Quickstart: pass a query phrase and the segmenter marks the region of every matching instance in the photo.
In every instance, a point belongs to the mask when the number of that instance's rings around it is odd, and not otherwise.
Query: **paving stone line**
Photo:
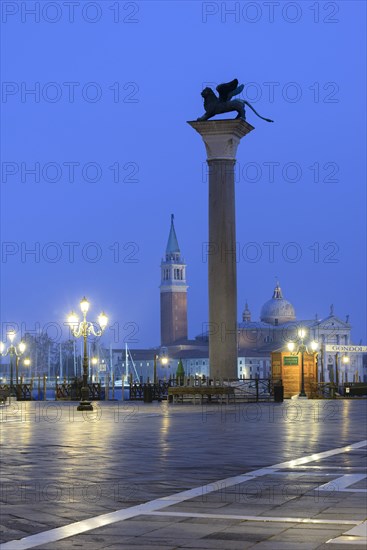
[[[106,525],[122,521],[141,514],[158,510],[201,495],[205,489],[205,494],[218,490],[218,485],[225,483],[227,487],[239,484],[252,479],[266,475],[272,474],[276,470],[294,467],[325,458],[359,449],[367,445],[367,439],[350,445],[302,457],[250,472],[250,473],[223,479],[215,483],[181,492],[176,494],[154,500],[149,502],[125,509],[76,522],[66,526],[39,533],[19,540],[9,541],[1,546],[1,550],[27,550],[45,544],[83,533],[97,528]]]

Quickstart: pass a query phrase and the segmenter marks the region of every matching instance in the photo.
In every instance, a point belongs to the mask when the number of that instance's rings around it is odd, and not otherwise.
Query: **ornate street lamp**
[[[298,330],[298,340],[295,342],[288,342],[287,346],[292,355],[296,355],[301,354],[301,387],[299,397],[307,397],[305,392],[304,379],[304,354],[305,352],[309,354],[312,353],[313,355],[317,354],[318,348],[318,343],[315,341],[311,341],[307,346],[304,342],[307,333],[305,329],[302,328]],[[308,345],[311,349],[311,353],[308,349]]]
[[[92,382],[94,382],[96,377],[96,370],[98,362],[98,358],[97,357],[93,357],[91,358],[92,372]]]
[[[80,307],[83,315],[83,320],[79,323],[77,315],[73,312],[69,315],[68,320],[72,335],[77,338],[82,337],[84,341],[83,364],[83,384],[81,392],[81,400],[77,410],[83,411],[86,410],[93,410],[93,406],[89,400],[88,375],[88,360],[87,337],[91,334],[97,337],[101,336],[107,325],[108,319],[105,313],[103,312],[99,315],[98,320],[99,328],[95,328],[94,322],[88,322],[86,317],[90,304],[84,296],[80,303]]]
[[[350,361],[350,360],[349,356],[345,355],[342,358],[342,362],[344,367],[343,378],[343,382],[348,382],[347,377],[348,379],[347,372],[347,366],[349,365]]]
[[[160,356],[157,354],[155,354],[154,357],[154,362],[153,379],[153,383],[156,384],[157,382],[157,361],[159,360],[163,366],[167,365],[168,361],[168,358],[165,356]]]
[[[168,366],[169,361],[168,357],[164,355],[160,359],[160,361],[163,367],[164,367]],[[164,380],[168,379],[167,378],[166,373],[164,376]]]
[[[16,387],[18,384],[18,371],[19,359],[26,349],[26,345],[22,340],[17,346],[13,344],[16,334],[16,332],[12,330],[7,333],[7,336],[10,341],[10,346],[4,352],[6,345],[2,342],[0,342],[0,355],[5,356],[10,355],[10,396],[17,396],[17,392],[14,392],[13,373],[13,356],[17,357],[16,358]]]
[[[27,367],[27,368],[31,366],[31,359],[29,357],[25,357],[23,361],[23,367]],[[23,368],[23,373],[20,378],[22,382],[24,378],[24,370]],[[28,374],[29,376],[29,371]]]

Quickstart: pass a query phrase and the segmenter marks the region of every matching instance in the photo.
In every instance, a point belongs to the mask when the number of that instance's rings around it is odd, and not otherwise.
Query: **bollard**
[[[274,385],[274,402],[280,403],[278,402],[283,402],[284,398],[284,386],[282,385]]]
[[[143,394],[144,403],[152,403],[153,400],[152,389],[151,385],[147,385],[147,383],[144,387]]]

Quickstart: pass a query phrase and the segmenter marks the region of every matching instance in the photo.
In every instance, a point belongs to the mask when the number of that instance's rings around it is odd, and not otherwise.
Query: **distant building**
[[[342,362],[344,354],[326,351],[326,344],[351,345],[351,326],[348,315],[344,322],[334,314],[334,305],[330,307],[329,315],[320,319],[316,313],[314,319],[301,320],[296,318],[295,308],[283,295],[279,282],[276,282],[272,297],[262,305],[259,321],[253,321],[247,301],[242,315],[242,321],[238,325],[238,378],[266,378],[270,377],[271,361],[271,351],[286,349],[288,342],[297,339],[298,329],[302,327],[308,332],[305,341],[316,340],[319,344],[319,355],[318,359],[319,379],[326,382],[335,381],[337,368],[340,382],[367,381],[367,362],[363,363],[363,353],[348,353],[349,363]],[[164,368],[158,359],[157,366],[157,373],[160,378],[174,376],[181,358],[186,376],[209,375],[209,355],[208,344],[210,332],[203,333],[192,340],[188,340],[186,266],[179,247],[172,214],[170,229],[165,256],[161,263],[160,306],[161,328],[161,346],[156,348],[130,350],[139,378],[153,380],[153,371],[154,355],[164,356],[169,360]],[[117,374],[125,370],[125,350],[113,350],[113,364]]]
[[[305,343],[315,340],[319,345],[318,365],[319,373],[319,380],[327,382],[336,381],[336,369],[338,369],[340,382],[367,381],[367,371],[363,366],[362,353],[356,353],[344,354],[326,351],[327,344],[351,345],[351,326],[349,322],[349,315],[344,322],[334,314],[334,305],[331,306],[329,316],[319,319],[317,313],[314,319],[297,319],[293,305],[283,297],[279,282],[277,282],[271,299],[265,302],[261,309],[260,322],[251,322],[251,316],[247,302],[244,310],[242,323],[239,324],[238,339],[239,355],[248,356],[251,349],[264,359],[269,358],[272,351],[286,349],[288,342],[297,340],[298,330],[303,327],[307,332]],[[348,354],[349,363],[343,363],[343,357]]]
[[[186,274],[186,265],[181,255],[174,226],[174,217],[172,213],[170,231],[166,248],[165,258],[161,263],[160,307],[161,315],[161,346],[167,346],[172,345],[178,342],[187,340],[188,335],[187,322],[187,295]]]

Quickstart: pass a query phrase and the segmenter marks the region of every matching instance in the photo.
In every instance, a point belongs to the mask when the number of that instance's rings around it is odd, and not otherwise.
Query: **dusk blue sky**
[[[207,264],[201,254],[208,239],[208,185],[205,174],[205,149],[199,135],[185,122],[203,115],[201,88],[238,78],[246,86],[242,95],[264,116],[274,119],[274,125],[260,120],[247,108],[247,119],[256,129],[241,141],[238,151],[236,195],[237,237],[240,250],[238,261],[238,320],[247,298],[253,320],[259,320],[261,306],[272,294],[277,276],[286,298],[293,303],[298,319],[325,318],[333,302],[335,314],[343,320],[349,313],[354,343],[366,342],[366,296],[365,51],[365,2],[249,2],[115,2],[75,2],[73,17],[65,2],[2,2],[2,124],[1,237],[2,243],[1,324],[12,322],[34,331],[35,325],[62,324],[69,310],[76,307],[84,293],[91,302],[91,320],[104,308],[114,328],[107,331],[103,341],[118,347],[130,336],[130,347],[154,346],[160,342],[159,303],[160,261],[164,254],[172,212],[182,253],[187,263],[189,336],[195,337],[208,319]],[[23,171],[39,163],[40,181]],[[24,12],[25,6],[39,9],[39,21]],[[40,96],[25,95],[25,90],[39,86]],[[39,246],[39,259],[23,252]],[[113,182],[117,164],[120,168],[120,182]],[[70,163],[75,163],[75,180],[69,176]],[[132,326],[137,328],[133,342],[131,338]],[[99,170],[100,181],[86,181],[94,178]],[[70,242],[76,242],[72,259]],[[59,337],[51,327],[49,335]],[[102,257],[93,263],[96,252]]]

